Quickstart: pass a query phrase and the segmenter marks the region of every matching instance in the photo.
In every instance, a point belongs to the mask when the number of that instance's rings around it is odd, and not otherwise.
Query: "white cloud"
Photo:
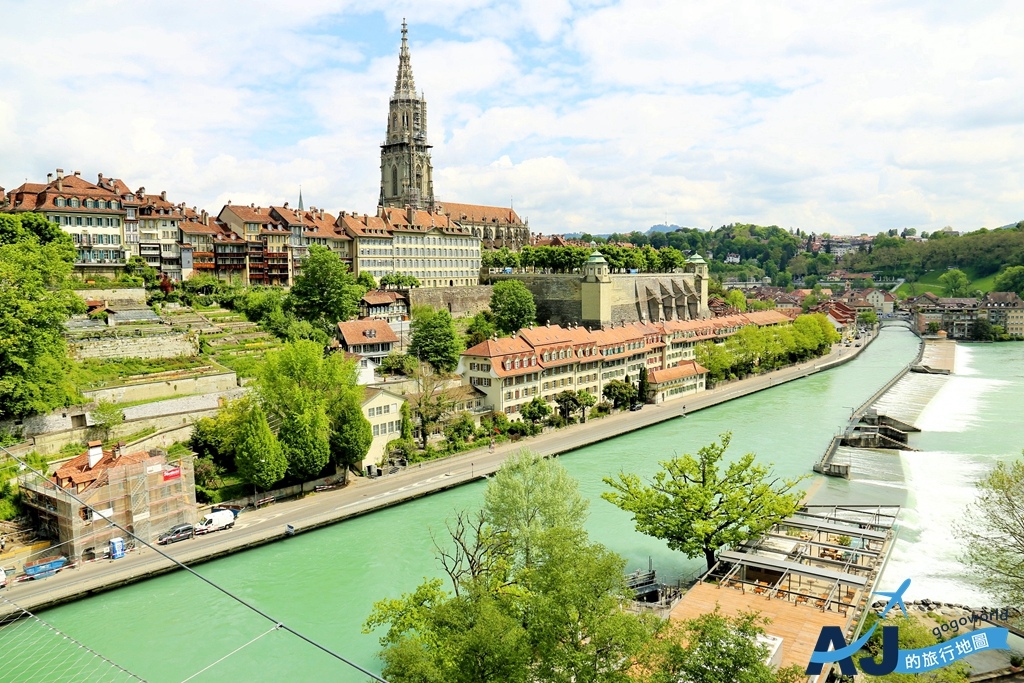
[[[66,1],[41,10],[28,2],[5,9],[8,31],[0,60],[6,83],[0,99],[0,183],[9,188],[59,167],[91,178],[99,171],[215,212],[229,199],[237,203],[294,201],[300,183],[307,202],[336,210],[372,211],[378,194],[379,148],[396,68],[400,21],[408,16],[416,85],[427,94],[437,193],[445,200],[503,204],[511,198],[537,231],[642,229],[662,221],[706,227],[738,220],[833,232],[875,232],[893,227],[994,226],[1021,219],[1024,74],[1024,17],[1010,1],[967,6],[915,0],[858,3],[608,0],[460,0],[389,4],[313,0],[292,6],[270,0],[235,2]]]

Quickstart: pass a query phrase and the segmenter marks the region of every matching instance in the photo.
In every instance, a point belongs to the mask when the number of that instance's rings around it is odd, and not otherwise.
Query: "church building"
[[[412,209],[442,214],[480,240],[482,249],[497,249],[504,247],[517,251],[523,246],[529,244],[529,227],[511,207],[500,207],[440,201],[435,195],[430,150],[427,134],[427,103],[422,93],[417,93],[411,66],[407,25],[403,20],[402,37],[395,89],[390,101],[385,141],[381,146],[381,176],[379,206],[383,208]]]

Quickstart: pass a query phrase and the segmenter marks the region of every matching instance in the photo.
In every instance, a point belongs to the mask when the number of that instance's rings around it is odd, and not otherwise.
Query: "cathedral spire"
[[[412,99],[416,98],[416,90],[411,67],[410,56],[407,39],[407,25],[405,19],[403,19],[402,28],[402,39],[399,58],[399,62],[394,93],[392,99]]]

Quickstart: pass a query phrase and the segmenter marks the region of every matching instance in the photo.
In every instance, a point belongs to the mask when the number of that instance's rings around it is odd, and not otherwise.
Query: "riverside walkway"
[[[286,527],[301,533],[480,479],[494,473],[508,456],[525,447],[547,456],[554,456],[788,382],[846,363],[866,347],[858,348],[835,346],[827,356],[769,373],[721,385],[714,389],[658,405],[648,405],[636,412],[626,411],[515,442],[500,445],[492,452],[484,448],[406,468],[395,474],[373,479],[356,478],[345,488],[312,494],[241,514],[234,528],[161,548],[164,553],[189,566],[240,551],[287,538]],[[18,582],[0,592],[0,619],[19,610],[5,600],[29,611],[41,610],[178,569],[173,562],[140,544],[140,548],[117,560],[100,560],[79,565],[44,580]]]

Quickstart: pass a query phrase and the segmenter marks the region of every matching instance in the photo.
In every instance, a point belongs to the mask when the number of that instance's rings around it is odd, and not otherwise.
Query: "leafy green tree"
[[[359,398],[362,392],[347,392],[337,405],[331,417],[331,433],[329,441],[332,462],[343,471],[346,483],[348,478],[348,471],[353,468],[359,469],[372,444],[373,437],[371,424],[364,414]]]
[[[421,448],[426,451],[430,436],[447,418],[453,410],[455,402],[445,386],[444,378],[433,370],[429,364],[420,364],[413,376],[418,392],[409,396],[408,401],[420,427]]]
[[[399,599],[377,602],[363,630],[388,627],[381,641],[385,676],[394,683],[460,681],[626,683],[637,657],[652,639],[655,621],[624,612],[624,561],[601,546],[590,542],[585,530],[586,502],[558,463],[525,452],[511,459],[488,484],[483,512],[474,517],[462,512],[448,527],[451,544],[436,544],[439,559],[452,582],[454,595],[443,590],[440,580],[428,581]]]
[[[331,454],[329,441],[331,433],[329,418],[321,405],[308,404],[297,408],[284,416],[279,433],[281,445],[288,462],[288,472],[293,476],[304,480],[318,476],[330,462]]]
[[[927,328],[927,332],[930,334],[937,334],[941,328],[940,323],[933,321],[928,323]]]
[[[637,386],[638,400],[641,402],[646,402],[649,392],[648,372],[646,367],[642,367],[639,372],[638,382]]]
[[[521,406],[520,413],[523,419],[535,424],[544,420],[547,416],[551,414],[552,410],[548,403],[541,396],[537,396]]]
[[[247,395],[237,399],[228,401],[214,417],[202,418],[194,423],[189,446],[201,457],[208,457],[220,468],[232,467],[235,461],[238,444],[241,438],[241,430],[252,408],[252,401]]]
[[[962,542],[963,554],[962,559],[977,580],[979,587],[997,598],[1002,604],[1017,605],[1024,603],[1024,573],[1021,562],[1024,546],[1024,459],[1019,458],[1011,462],[1000,462],[983,478],[977,482],[977,497],[962,516],[962,520],[954,528],[955,535]]]
[[[112,431],[124,423],[124,414],[122,409],[112,401],[102,400],[97,403],[97,407],[89,412],[93,423],[93,428],[99,437],[104,441],[108,441],[111,437]]]
[[[423,315],[413,320],[411,327],[412,335],[410,343],[410,353],[420,361],[425,361],[441,373],[449,373],[455,370],[463,347],[451,316],[446,310],[438,310],[429,315]]]
[[[402,374],[408,376],[412,376],[417,364],[416,360],[413,356],[395,351],[393,351],[382,359],[377,371],[382,375]]]
[[[411,410],[408,402],[402,402],[400,409],[400,413],[401,417],[400,422],[400,438],[405,441],[411,441],[413,436],[413,429],[411,415]]]
[[[575,391],[571,390],[564,390],[555,396],[554,401],[558,407],[560,416],[565,420],[569,420],[571,417],[580,407],[579,401]]]
[[[963,271],[954,268],[940,275],[938,279],[939,283],[946,289],[946,293],[951,297],[958,297],[966,295],[970,282],[969,278]]]
[[[512,333],[535,322],[536,316],[536,306],[532,295],[523,283],[518,280],[505,280],[494,284],[490,304],[490,309],[494,317],[494,321],[498,329],[506,333]]]
[[[489,311],[483,311],[474,315],[467,327],[467,349],[489,339],[496,334],[497,330],[494,320],[493,314]]]
[[[366,291],[377,289],[377,282],[369,271],[361,271],[356,279],[357,284],[364,288]]]
[[[142,257],[137,255],[133,255],[127,260],[124,270],[126,276],[138,278],[147,289],[154,289],[159,285],[160,279],[160,274],[158,270],[148,265]]]
[[[283,479],[288,469],[288,463],[280,443],[271,430],[263,410],[257,405],[252,405],[241,429],[240,436],[235,455],[235,466],[240,476],[247,482],[267,491],[275,484]]]
[[[756,465],[754,453],[749,453],[722,469],[724,455],[731,441],[731,433],[720,435],[721,444],[713,442],[699,449],[697,457],[687,454],[661,463],[662,467],[650,485],[645,485],[636,474],[620,473],[617,479],[603,479],[614,491],[601,494],[606,500],[631,513],[639,531],[667,541],[669,548],[680,551],[690,557],[704,556],[709,571],[715,563],[717,550],[724,546],[735,547],[747,540],[758,537],[780,520],[790,515],[798,508],[803,492],[795,489],[801,479],[783,479],[775,475],[768,466]]]
[[[727,294],[725,300],[727,304],[735,308],[741,312],[745,312],[747,309],[747,301],[743,292],[738,289],[730,289]]]
[[[1019,265],[1007,267],[994,278],[994,291],[1005,292],[1015,292],[1020,296],[1024,296],[1024,266]]]
[[[742,613],[735,617],[724,616],[717,607],[714,611],[689,620],[665,622],[659,636],[653,639],[645,657],[641,657],[641,666],[648,674],[644,680],[648,683],[677,683],[684,680],[693,683],[794,683],[807,679],[798,665],[776,671],[764,663],[768,653],[766,647],[758,643],[756,638],[765,633],[764,626],[771,622],[755,613]]]
[[[288,298],[288,307],[300,318],[308,321],[329,334],[333,333],[338,322],[349,320],[357,315],[359,302],[366,290],[350,273],[346,264],[329,248],[318,245],[310,245],[308,256],[302,265],[302,272],[293,285]]]
[[[72,314],[85,312],[85,303],[71,291],[69,278],[75,256],[75,249],[68,234],[50,234],[52,228],[42,216],[26,214],[2,214],[0,229],[0,419],[19,418],[69,405],[79,398],[71,379],[71,365],[68,360],[63,324]]]
[[[861,325],[870,326],[875,326],[878,322],[878,318],[875,311],[864,311],[857,315],[857,320]]]
[[[611,380],[603,387],[602,394],[607,400],[612,402],[615,408],[622,408],[627,407],[636,402],[637,396],[637,389],[632,384],[618,380]]]
[[[705,341],[697,345],[695,351],[696,361],[702,366],[708,370],[709,378],[715,381],[723,381],[733,364],[733,357],[723,344],[718,344],[712,341]]]
[[[577,401],[580,407],[581,414],[584,422],[589,409],[597,403],[597,397],[586,390],[577,390]]]

